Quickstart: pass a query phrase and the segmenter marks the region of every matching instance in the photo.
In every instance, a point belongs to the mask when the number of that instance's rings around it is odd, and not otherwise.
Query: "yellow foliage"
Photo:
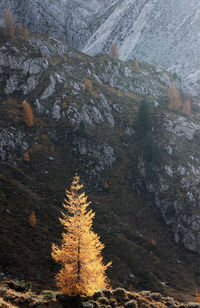
[[[35,213],[33,210],[31,214],[29,217],[29,224],[31,227],[35,227],[37,222]]]
[[[23,35],[25,41],[26,39],[26,42],[29,38],[29,33],[27,29],[24,29],[23,31]]]
[[[119,90],[117,90],[117,95],[118,97],[122,97],[123,95],[121,91]]]
[[[62,103],[62,108],[65,109],[67,108],[67,103],[65,102]]]
[[[99,94],[95,91],[91,91],[91,95],[96,98],[99,98]]]
[[[200,296],[197,290],[196,291],[195,293],[197,302],[200,303]]]
[[[5,302],[3,298],[0,298],[0,307],[5,308],[17,308],[17,306],[12,305],[9,301],[9,304],[6,300]]]
[[[139,68],[139,64],[138,61],[135,61],[135,67],[138,68]]]
[[[21,32],[23,31],[23,28],[22,23],[19,23],[17,27],[17,30]]]
[[[90,92],[92,89],[92,84],[90,80],[86,79],[84,79],[84,84],[86,89]]]
[[[105,182],[104,184],[104,188],[105,190],[109,190],[110,186],[108,182]]]
[[[5,26],[7,35],[8,35],[12,38],[14,38],[15,30],[14,24],[14,20],[12,15],[7,9],[5,12],[4,18],[5,22]]]
[[[67,57],[63,55],[62,58],[64,61],[67,61]]]
[[[189,99],[184,103],[183,108],[183,112],[185,115],[189,115],[191,112],[191,103]]]
[[[27,150],[23,155],[24,160],[27,162],[31,161],[30,160],[29,152]]]
[[[103,257],[101,256],[101,252],[104,246],[100,241],[98,236],[92,229],[92,223],[95,213],[91,210],[87,209],[90,204],[87,200],[85,193],[80,191],[84,187],[80,183],[80,178],[76,175],[73,180],[70,191],[66,190],[66,198],[64,201],[63,205],[68,214],[62,212],[63,218],[59,220],[64,227],[64,231],[62,235],[62,243],[60,248],[54,244],[52,246],[52,256],[55,261],[61,263],[62,267],[60,271],[56,276],[57,286],[61,288],[62,292],[70,296],[81,295],[92,295],[96,290],[108,287],[108,280],[105,272],[111,263],[104,265],[103,262]]]
[[[174,84],[169,87],[169,89],[168,93],[170,100],[170,104],[169,102],[168,108],[171,110],[176,110],[181,107],[182,104],[181,101],[179,92]]]
[[[115,44],[113,44],[110,51],[110,56],[114,58],[119,59],[119,53]]]
[[[30,127],[33,126],[33,116],[32,109],[28,102],[27,101],[26,99],[23,103],[23,109],[24,117],[24,121],[26,124],[26,125]]]

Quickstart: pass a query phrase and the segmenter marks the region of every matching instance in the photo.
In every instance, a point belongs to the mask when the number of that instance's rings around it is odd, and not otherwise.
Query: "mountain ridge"
[[[33,31],[50,34],[63,39],[70,45],[91,55],[95,55],[101,53],[109,53],[111,48],[112,44],[116,45],[119,51],[120,56],[122,60],[135,59],[151,63],[180,76],[186,91],[189,93],[197,96],[199,92],[199,76],[200,72],[198,51],[200,47],[198,38],[199,18],[199,4],[197,0],[193,0],[189,3],[185,0],[175,2],[171,0],[163,1],[151,0],[135,1],[131,0],[121,1],[97,1],[93,2],[93,8],[89,2],[76,1],[72,4],[70,1],[50,2],[46,0],[41,3],[39,1],[19,2],[11,0],[7,1],[3,0],[0,5],[1,13],[1,22],[3,22],[3,15],[6,8],[10,9],[15,18],[16,22],[22,22],[24,26]]]

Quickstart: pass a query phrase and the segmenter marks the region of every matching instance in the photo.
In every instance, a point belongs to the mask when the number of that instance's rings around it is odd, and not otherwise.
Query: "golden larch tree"
[[[62,212],[63,218],[60,218],[60,222],[64,227],[64,231],[62,235],[62,243],[60,248],[54,244],[52,246],[52,256],[55,261],[60,263],[62,267],[60,271],[56,276],[57,285],[62,291],[64,293],[70,296],[83,295],[91,295],[99,289],[105,288],[109,286],[108,279],[106,275],[106,269],[110,266],[111,262],[105,265],[103,262],[103,258],[101,254],[104,245],[100,242],[99,237],[92,229],[92,223],[95,213],[91,210],[87,210],[90,204],[87,200],[87,196],[82,191],[83,186],[80,182],[80,177],[76,175],[74,176],[70,190],[66,190],[66,197],[63,204],[66,211],[67,209],[67,214]]]
[[[27,40],[29,39],[29,31],[27,29],[23,29],[23,34],[24,40],[28,41]]]
[[[200,303],[200,296],[198,290],[197,292],[197,289],[195,293],[197,302]]]
[[[12,38],[14,37],[15,29],[14,24],[14,20],[12,15],[7,9],[5,12],[4,18],[5,24],[6,34],[10,36]]]
[[[110,51],[110,56],[114,58],[119,59],[119,53],[117,48],[115,44],[113,44]]]
[[[191,112],[191,103],[189,99],[186,101],[185,102],[183,106],[183,112],[185,115],[189,115]]]
[[[138,61],[135,61],[135,67],[138,68],[139,68],[139,64]]]
[[[26,124],[26,125],[30,127],[33,126],[33,114],[32,109],[27,100],[26,99],[23,103],[23,109],[24,121]]]
[[[35,227],[37,222],[36,216],[34,211],[32,211],[31,215],[29,217],[29,224],[31,227]]]
[[[23,31],[23,28],[22,23],[18,23],[17,28],[18,31],[21,32]]]
[[[92,84],[90,80],[85,78],[84,81],[85,88],[90,92],[91,92],[92,88]]]
[[[181,102],[180,95],[178,90],[174,84],[172,84],[169,88],[168,93],[170,101],[168,105],[168,108],[171,110],[176,110],[180,108],[182,104]]]

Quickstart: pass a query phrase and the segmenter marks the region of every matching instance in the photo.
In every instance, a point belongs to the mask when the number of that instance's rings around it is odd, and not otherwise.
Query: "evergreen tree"
[[[64,227],[63,237],[61,247],[59,247],[54,244],[52,246],[52,256],[55,261],[61,263],[62,267],[60,271],[56,276],[57,286],[61,288],[62,292],[70,296],[81,295],[92,295],[96,290],[108,287],[108,280],[105,272],[111,263],[104,265],[103,262],[103,257],[101,256],[101,252],[104,246],[100,241],[98,236],[92,229],[92,221],[95,215],[93,211],[87,209],[90,204],[87,200],[85,193],[80,191],[83,187],[80,183],[80,178],[76,175],[73,180],[70,191],[66,190],[66,198],[64,201],[63,206],[69,212],[66,214],[62,212],[63,218],[59,220]]]
[[[146,100],[142,100],[139,107],[138,112],[138,118],[136,124],[138,132],[139,138],[139,147],[143,156],[145,164],[145,171],[146,177],[151,178],[152,176],[152,169],[153,165],[159,165],[160,161],[161,155],[160,149],[158,145],[154,140],[152,132],[152,124],[150,110],[149,104]]]
[[[137,125],[139,129],[143,136],[148,132],[151,131],[152,127],[152,123],[150,115],[150,110],[148,102],[146,100],[142,100],[139,106],[138,114],[138,118]]]

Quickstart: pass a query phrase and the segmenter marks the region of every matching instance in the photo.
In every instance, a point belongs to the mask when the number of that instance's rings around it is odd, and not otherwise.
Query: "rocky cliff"
[[[172,0],[144,0],[140,1],[132,0],[123,0],[85,1],[77,0],[72,2],[67,0],[51,1],[47,0],[43,1],[35,0],[28,1],[2,0],[0,4],[0,16],[2,17],[6,8],[10,10],[15,18],[16,22],[22,22],[25,27],[38,32],[45,33],[64,39],[73,47],[77,48],[91,55],[102,53],[109,53],[113,42],[117,46],[121,59],[126,60],[132,58],[136,58],[159,66],[173,73],[180,75],[188,92],[198,95],[199,91],[199,51],[200,45],[198,37],[199,22],[199,2],[195,0],[188,1],[182,0],[175,2]]]

